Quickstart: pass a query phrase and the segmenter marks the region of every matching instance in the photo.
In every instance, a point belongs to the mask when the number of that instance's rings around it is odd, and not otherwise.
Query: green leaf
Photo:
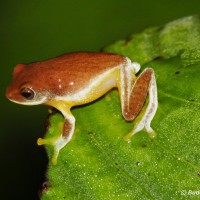
[[[87,105],[75,108],[72,111],[76,119],[76,125],[75,136],[71,142],[61,150],[58,158],[58,162],[55,166],[49,163],[47,175],[48,179],[48,187],[43,190],[42,196],[41,200],[81,199],[102,200],[157,199],[198,199],[200,179],[200,161],[199,157],[200,135],[200,19],[196,16],[192,16],[177,20],[160,27],[149,28],[141,33],[132,35],[128,40],[121,40],[106,48],[105,51],[124,55],[142,64],[142,68],[151,67],[155,70],[158,88],[158,95],[159,107],[152,124],[153,129],[157,132],[157,137],[153,139],[149,137],[147,133],[143,131],[133,136],[131,142],[128,143],[122,139],[132,128],[134,122],[128,123],[122,118],[119,97],[117,91],[111,91],[103,97],[98,100]],[[56,113],[49,117],[49,127],[45,137],[52,137],[58,135],[64,119],[60,113]],[[46,146],[49,158],[51,159],[53,151],[52,146]]]

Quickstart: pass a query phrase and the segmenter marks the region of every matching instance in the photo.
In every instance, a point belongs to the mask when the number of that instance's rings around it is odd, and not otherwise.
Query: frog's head
[[[8,87],[6,91],[6,97],[10,100],[16,103],[26,105],[35,105],[42,104],[46,102],[49,96],[43,85],[44,83],[37,78],[37,72],[34,70],[30,70],[30,68],[23,64],[18,64],[14,69],[13,77],[13,81],[12,82]]]

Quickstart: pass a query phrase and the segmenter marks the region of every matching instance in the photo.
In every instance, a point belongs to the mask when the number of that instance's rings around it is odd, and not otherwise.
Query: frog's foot
[[[137,124],[133,129],[133,130],[126,135],[124,136],[124,140],[129,142],[130,140],[131,142],[131,137],[138,132],[142,130],[145,130],[151,138],[154,138],[156,136],[156,132],[150,127],[151,126],[146,124],[145,126],[145,124],[141,122]]]
[[[157,108],[157,101],[155,101],[150,104],[150,102],[146,103],[148,104],[140,114],[137,118],[136,118],[134,127],[131,132],[124,136],[124,140],[126,141],[130,141],[132,136],[137,133],[141,131],[141,130],[145,130],[149,135],[152,139],[153,138],[156,136],[156,132],[152,129],[150,125],[153,118],[156,112]]]
[[[66,140],[62,135],[58,137],[50,138],[46,139],[38,138],[37,143],[39,145],[52,145],[54,148],[53,157],[52,155],[52,160],[51,160],[53,165],[56,165],[57,163],[57,159],[60,151],[66,144]]]

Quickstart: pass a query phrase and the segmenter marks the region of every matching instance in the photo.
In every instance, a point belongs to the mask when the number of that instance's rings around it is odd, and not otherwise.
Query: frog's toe
[[[56,165],[57,164],[57,160],[59,152],[60,149],[59,149],[55,143],[56,142],[55,138],[44,139],[42,138],[38,138],[37,143],[39,146],[42,145],[53,145],[54,149],[53,156],[52,155],[52,160],[51,160],[53,165]]]
[[[40,138],[38,138],[37,143],[39,146],[47,144],[51,144],[51,141],[46,139]]]
[[[147,132],[149,136],[149,137],[153,138],[156,137],[156,132],[149,126],[142,125],[134,127],[134,129],[122,138],[124,139],[124,140],[128,142],[132,141],[131,140],[131,137],[137,133],[143,130]]]
[[[128,142],[132,141],[131,140],[131,138],[133,134],[131,131],[130,133],[129,133],[123,137],[124,140]]]
[[[53,165],[56,165],[57,164],[57,160],[59,152],[59,149],[58,151],[55,147],[54,150],[54,151],[51,161]]]
[[[152,129],[151,131],[147,131],[149,136],[149,137],[153,138],[156,137],[156,132]]]
[[[45,144],[45,140],[41,138],[38,138],[37,141],[37,145],[39,145],[40,146]]]

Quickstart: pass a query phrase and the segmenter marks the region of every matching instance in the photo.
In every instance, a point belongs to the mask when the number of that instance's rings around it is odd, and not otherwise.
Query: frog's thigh
[[[124,109],[123,112],[124,116],[127,121],[131,121],[139,114],[142,109],[143,106],[146,99],[147,94],[149,89],[149,87],[151,84],[152,77],[153,73],[153,70],[150,68],[148,68],[144,70],[136,80],[133,85],[130,92],[129,91],[128,104],[126,105],[124,105]]]
[[[131,136],[140,131],[143,129],[144,129],[148,132],[151,137],[155,137],[155,132],[151,127],[151,122],[156,112],[158,105],[157,94],[157,90],[156,81],[153,69],[148,68],[142,73],[146,73],[144,72],[150,70],[152,71],[151,75],[150,82],[148,89],[148,100],[146,103],[145,107],[136,119],[135,124],[133,129],[129,134],[125,136],[125,140],[130,140]]]

